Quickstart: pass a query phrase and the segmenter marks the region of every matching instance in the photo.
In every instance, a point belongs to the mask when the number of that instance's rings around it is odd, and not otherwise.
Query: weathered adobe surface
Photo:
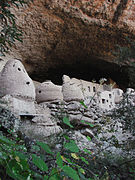
[[[133,40],[135,37],[135,2],[131,0],[69,0],[34,0],[34,3],[16,12],[18,19],[18,24],[24,32],[23,40],[23,44],[17,43],[15,48],[22,58],[25,66],[28,71],[34,79],[42,81],[46,79],[58,80],[64,74],[68,74],[68,75],[89,80],[88,76],[91,78],[95,76],[104,76],[113,78],[116,82],[119,78],[120,83],[124,85],[128,85],[128,78],[124,77],[126,76],[115,63],[115,58],[112,52],[115,50],[116,44],[122,45],[126,45],[128,44],[125,38],[127,36]]]

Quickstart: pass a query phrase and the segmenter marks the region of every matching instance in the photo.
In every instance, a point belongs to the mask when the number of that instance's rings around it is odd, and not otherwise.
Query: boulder
[[[50,110],[48,108],[40,106],[41,105],[36,105],[36,109],[38,113],[41,113],[42,111],[42,114],[35,114],[34,117],[30,116],[33,118],[29,118],[29,116],[22,116],[21,120],[21,124],[19,128],[20,131],[31,139],[40,140],[44,141],[49,136],[58,134],[63,131],[62,130],[60,126],[58,126],[56,122],[52,120],[52,115],[51,117]]]
[[[8,109],[14,113],[19,115],[24,114],[34,114],[36,113],[34,101],[29,101],[25,99],[19,98],[17,96],[17,98],[10,95],[5,95],[7,96],[2,97],[2,100],[7,104],[4,104],[1,106],[8,107]]]

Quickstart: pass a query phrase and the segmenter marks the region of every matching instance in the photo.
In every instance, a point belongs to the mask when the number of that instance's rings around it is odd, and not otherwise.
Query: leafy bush
[[[16,23],[16,18],[14,14],[11,9],[12,8],[19,8],[19,7],[24,5],[24,4],[28,3],[29,0],[25,1],[26,0],[1,0],[0,3],[0,27],[1,25],[0,32],[0,55],[4,55],[6,51],[7,53],[11,47],[15,42],[17,40],[22,42],[21,38],[22,34],[22,32],[18,27]]]
[[[122,125],[123,129],[124,130],[129,130],[134,136],[135,130],[135,104],[134,100],[135,96],[135,92],[134,94],[130,93],[126,93],[124,94],[123,95],[123,99],[121,101],[114,110],[112,114],[112,117],[114,121],[116,118],[118,122],[119,120]]]
[[[120,179],[126,179],[127,177],[132,180],[135,174],[134,164],[134,160],[122,158],[123,157],[112,156],[112,153],[107,153],[101,156],[100,154],[96,154],[87,149],[81,151],[74,141],[69,137],[67,132],[61,135],[61,141],[59,141],[60,145],[58,149],[53,149],[49,147],[47,143],[41,142],[35,142],[31,143],[30,149],[27,145],[30,140],[26,137],[22,139],[22,138],[11,136],[15,133],[9,132],[6,136],[0,135],[0,177],[4,179],[27,180],[37,179],[38,180],[58,180],[62,179],[64,180],[68,179],[79,180],[95,180],[102,179],[100,180],[113,179],[111,180]],[[71,125],[67,117],[62,120],[68,130],[73,129],[73,125]],[[89,138],[90,142],[92,140]]]

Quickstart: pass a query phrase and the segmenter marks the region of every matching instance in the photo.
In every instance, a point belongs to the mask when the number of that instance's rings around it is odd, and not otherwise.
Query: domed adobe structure
[[[18,60],[9,60],[6,64],[1,72],[0,77],[0,96],[2,97],[8,94],[9,95],[11,95],[15,97],[19,97],[23,99],[30,100],[34,101],[35,99],[35,87],[32,80],[28,75],[22,63]]]
[[[80,88],[74,83],[70,81],[68,82],[63,83],[62,89],[63,95],[63,100],[67,102],[74,101],[79,101],[84,100],[84,97],[82,92]]]
[[[38,103],[50,101],[59,100],[63,100],[62,89],[62,87],[60,86],[58,86],[54,84],[50,81],[47,81],[42,83],[37,87],[36,88],[36,100]]]

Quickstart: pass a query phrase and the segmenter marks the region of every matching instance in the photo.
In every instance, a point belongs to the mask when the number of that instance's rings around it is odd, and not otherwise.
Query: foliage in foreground
[[[63,135],[63,142],[61,151],[52,151],[48,145],[42,142],[37,142],[28,150],[25,145],[23,141],[17,138],[13,140],[5,136],[1,135],[0,138],[0,168],[1,166],[0,174],[3,179],[7,179],[8,176],[14,179],[20,180],[37,179],[51,180],[56,179],[63,179],[67,177],[68,177],[74,180],[85,179],[85,175],[87,172],[80,163],[80,162],[85,164],[87,165],[89,164],[85,157],[81,156],[79,149],[74,140],[71,140],[67,135]],[[64,120],[66,124],[67,125],[71,126],[70,122],[65,118]],[[91,173],[95,176],[94,179],[97,179],[95,173]],[[86,179],[90,179],[92,178],[88,178]]]
[[[61,179],[66,180],[70,179],[77,180],[105,180],[110,179],[114,180],[118,179],[118,180],[124,177],[128,178],[132,180],[135,175],[135,165],[134,161],[130,161],[130,159],[125,159],[121,157],[114,156],[114,157],[110,154],[105,154],[101,157],[99,154],[95,155],[90,150],[86,149],[82,151],[79,149],[74,140],[72,140],[65,132],[61,136],[61,141],[58,149],[54,149],[50,147],[45,143],[41,142],[36,142],[29,147],[28,145],[29,143],[27,139],[25,141],[18,137],[14,137],[11,132],[6,135],[0,135],[0,177],[4,180],[10,179],[21,180],[30,180],[34,179],[41,180],[59,180]],[[70,130],[74,128],[70,123],[68,118],[65,117],[63,120],[63,124],[65,124],[65,129]],[[92,140],[88,137],[89,141]]]

